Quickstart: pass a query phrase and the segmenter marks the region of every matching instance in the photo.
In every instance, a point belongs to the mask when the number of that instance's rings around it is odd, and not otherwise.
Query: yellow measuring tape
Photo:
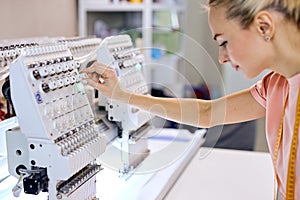
[[[300,88],[298,92],[298,97],[296,110],[296,114],[294,127],[292,141],[290,150],[289,161],[287,177],[286,196],[286,200],[294,200],[295,198],[295,176],[297,152],[298,142],[298,136],[300,121]],[[283,125],[285,112],[288,96],[285,101],[284,107],[281,118],[280,126],[278,132],[277,140],[275,146],[273,162],[275,171],[275,176],[277,180],[279,180],[276,171],[276,163],[277,161],[279,148],[282,140],[283,129]]]

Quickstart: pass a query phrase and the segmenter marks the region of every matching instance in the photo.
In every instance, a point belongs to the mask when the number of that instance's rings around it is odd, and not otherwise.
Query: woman
[[[82,71],[91,75],[86,80],[88,84],[94,87],[110,98],[131,104],[160,116],[179,122],[201,127],[209,127],[217,125],[241,122],[266,117],[266,130],[269,148],[272,156],[280,193],[284,199],[300,199],[300,161],[298,144],[299,120],[296,114],[300,111],[300,99],[299,95],[300,83],[300,0],[209,0],[208,5],[209,24],[214,38],[219,46],[219,60],[221,64],[229,62],[236,70],[241,72],[250,79],[256,76],[266,69],[272,70],[262,80],[250,88],[234,94],[210,101],[195,99],[173,99],[159,98],[131,93],[121,88],[113,69],[96,62],[89,68]],[[221,115],[225,105],[226,112],[225,117]],[[104,83],[99,82],[100,77],[104,79]]]

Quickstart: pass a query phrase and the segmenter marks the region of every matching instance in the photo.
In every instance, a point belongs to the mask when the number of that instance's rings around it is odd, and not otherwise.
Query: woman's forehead
[[[224,7],[211,7],[208,12],[208,21],[211,31],[213,35],[223,33],[230,32],[234,30],[239,30],[240,28],[237,22],[237,21],[227,19],[226,10]]]
[[[226,9],[223,7],[212,7],[210,8],[209,8],[208,12],[208,16],[209,20],[213,22],[218,21],[222,21],[226,20]]]
[[[215,34],[216,32],[220,32],[223,26],[225,26],[228,21],[226,18],[225,9],[221,8],[210,7],[208,11],[208,21],[210,28],[212,32],[212,34]]]

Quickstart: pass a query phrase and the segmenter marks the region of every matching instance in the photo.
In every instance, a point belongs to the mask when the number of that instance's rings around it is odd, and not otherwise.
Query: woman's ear
[[[266,11],[259,11],[261,12],[257,13],[255,17],[253,22],[259,34],[264,38],[269,38],[269,40],[273,37],[275,30],[275,22],[273,17],[271,13]]]

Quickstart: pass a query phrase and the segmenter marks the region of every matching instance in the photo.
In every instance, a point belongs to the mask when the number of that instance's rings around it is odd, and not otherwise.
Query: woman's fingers
[[[111,67],[105,65],[98,62],[94,62],[91,66],[87,68],[82,70],[81,73],[83,73],[94,74],[94,73],[98,74],[102,76],[102,78],[107,78],[113,76],[115,73],[114,69]]]
[[[86,79],[86,83],[94,88],[96,88],[98,90],[102,91],[107,87],[105,86],[98,81],[95,81],[91,79]]]
[[[99,80],[100,75],[94,72],[94,74],[93,72],[90,77],[94,82],[95,80],[95,82]]]
[[[115,72],[114,68],[105,65],[97,62],[94,62],[91,66],[85,69],[81,70],[80,74],[81,73],[85,73],[89,76],[83,80],[89,85],[93,87],[101,92],[106,96],[111,98],[113,95],[116,99],[121,91],[122,93],[122,91],[119,84],[119,80]]]

